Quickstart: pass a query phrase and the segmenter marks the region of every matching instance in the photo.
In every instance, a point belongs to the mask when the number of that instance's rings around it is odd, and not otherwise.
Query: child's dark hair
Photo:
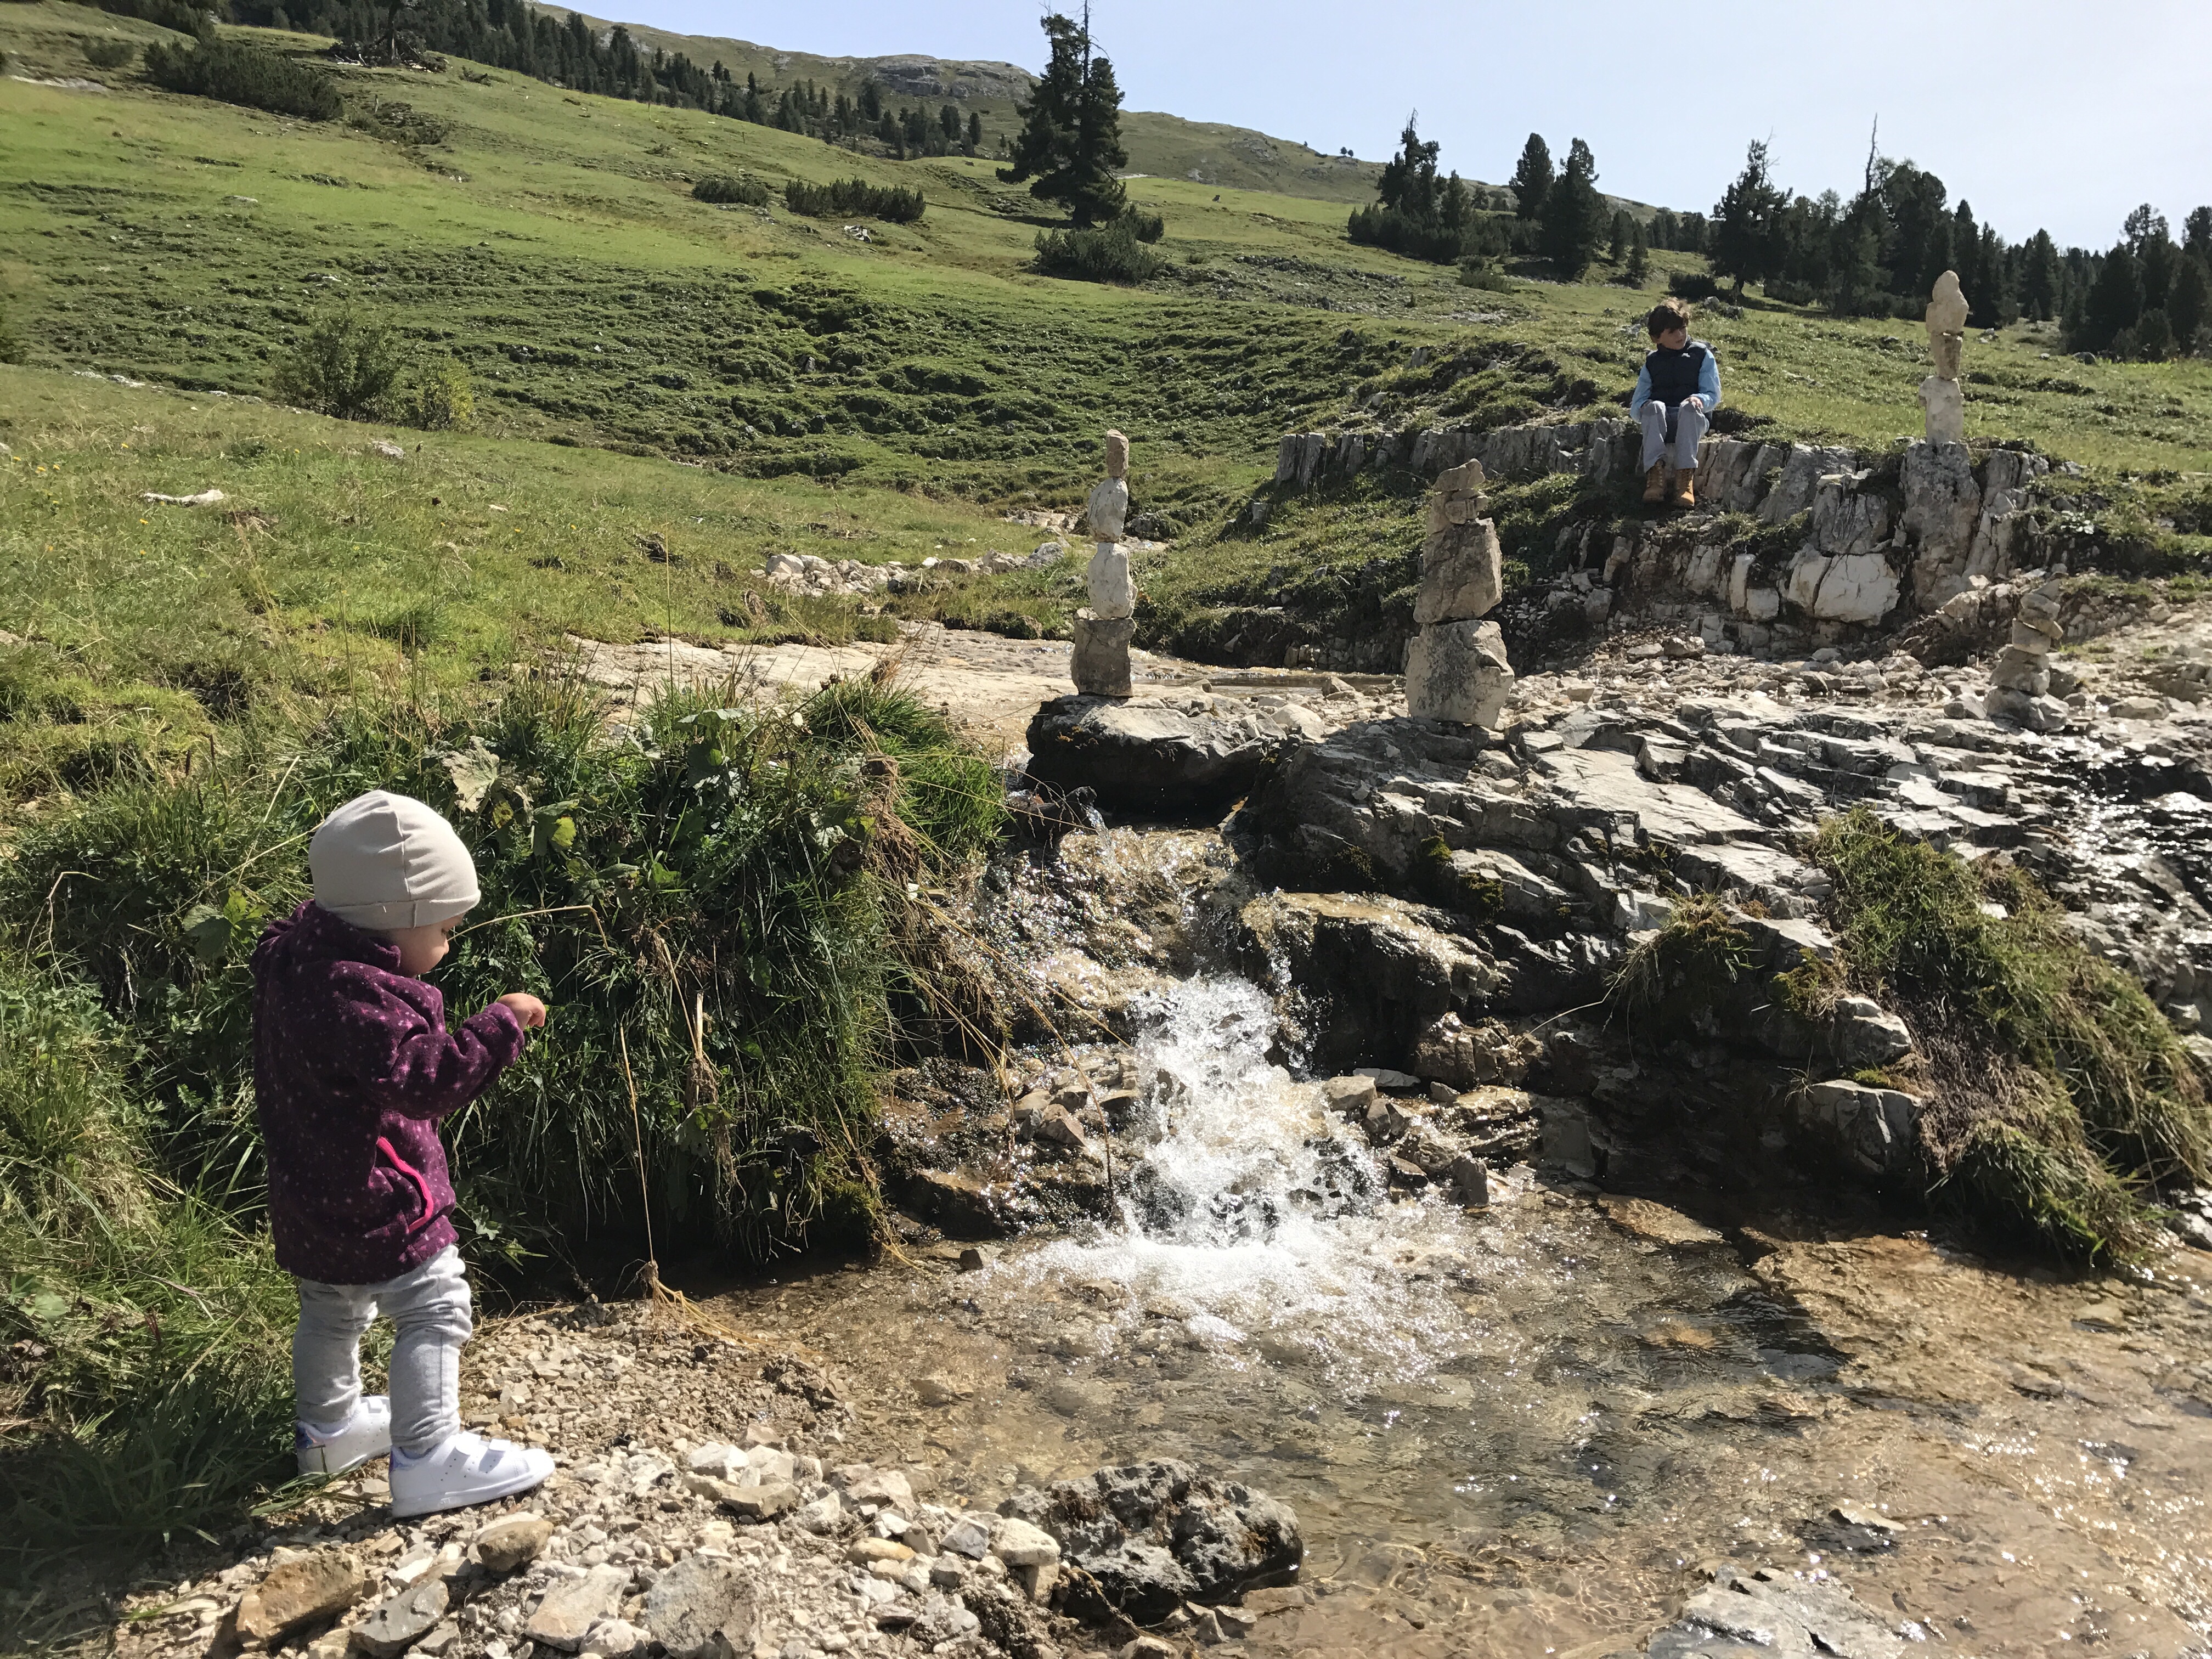
[[[1647,331],[1652,339],[1656,340],[1662,334],[1674,328],[1687,330],[1691,324],[1691,309],[1687,302],[1671,298],[1659,301],[1651,311],[1646,319]]]

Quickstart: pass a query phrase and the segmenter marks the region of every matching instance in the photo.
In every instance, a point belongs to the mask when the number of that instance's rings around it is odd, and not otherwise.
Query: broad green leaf
[[[459,809],[465,812],[475,812],[498,777],[500,757],[486,745],[481,737],[472,736],[467,744],[439,757],[453,781]]]

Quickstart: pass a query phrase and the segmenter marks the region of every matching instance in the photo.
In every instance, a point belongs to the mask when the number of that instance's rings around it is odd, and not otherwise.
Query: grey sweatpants
[[[1643,431],[1642,458],[1638,471],[1646,472],[1672,450],[1672,464],[1677,471],[1688,471],[1697,468],[1698,445],[1709,427],[1707,412],[1686,402],[1671,407],[1652,399],[1638,411]]]
[[[334,1427],[349,1419],[362,1393],[358,1359],[359,1340],[380,1312],[398,1328],[389,1369],[392,1443],[411,1456],[423,1454],[460,1429],[459,1365],[460,1349],[472,1332],[471,1295],[457,1248],[451,1247],[391,1281],[371,1285],[338,1285],[298,1279],[301,1313],[292,1346],[297,1418],[320,1427]]]

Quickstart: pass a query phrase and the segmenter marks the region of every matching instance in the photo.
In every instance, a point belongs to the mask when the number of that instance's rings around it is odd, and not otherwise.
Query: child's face
[[[1664,331],[1656,337],[1656,344],[1668,350],[1681,350],[1687,343],[1687,334],[1686,327],[1678,326]]]
[[[387,931],[383,936],[398,948],[401,956],[401,971],[412,976],[422,976],[435,968],[449,951],[451,936],[462,919],[456,916],[434,924]]]

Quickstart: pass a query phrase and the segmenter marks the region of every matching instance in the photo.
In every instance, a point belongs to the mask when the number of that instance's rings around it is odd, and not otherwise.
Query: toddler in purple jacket
[[[459,1352],[471,1333],[471,1298],[451,1218],[455,1203],[438,1124],[489,1087],[546,1017],[544,1003],[526,993],[508,993],[449,1032],[441,992],[421,978],[447,955],[451,932],[479,896],[472,860],[448,822],[422,801],[377,790],[340,806],[313,835],[309,854],[315,897],[269,928],[253,954],[256,1097],[269,1164],[269,1205],[277,1261],[298,1279],[301,1313],[293,1344],[299,1461],[303,1473],[335,1473],[388,1451],[393,1513],[413,1516],[504,1497],[542,1483],[553,1467],[546,1453],[463,1431],[459,1412]],[[358,1341],[380,1311],[396,1324],[389,1397],[362,1395]]]

